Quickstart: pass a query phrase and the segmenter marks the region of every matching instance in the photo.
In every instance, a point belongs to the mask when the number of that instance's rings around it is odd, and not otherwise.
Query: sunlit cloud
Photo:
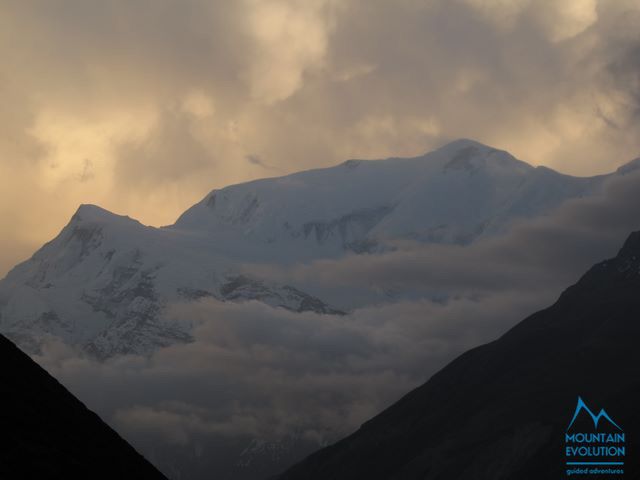
[[[302,86],[304,74],[308,71],[322,67],[328,45],[329,29],[331,25],[330,10],[332,0],[246,0],[248,7],[248,21],[250,33],[255,41],[255,58],[249,68],[248,80],[253,98],[270,103],[286,99]]]
[[[638,79],[640,7],[634,0],[577,0],[569,3],[546,0],[403,0],[395,3],[382,0],[244,0],[239,2],[147,0],[99,2],[37,0],[33,2],[5,1],[0,22],[0,127],[0,214],[0,268],[2,272],[57,233],[80,203],[95,203],[154,225],[166,225],[212,189],[265,176],[336,164],[347,159],[418,155],[456,137],[472,138],[508,151],[529,163],[546,165],[567,173],[586,175],[611,171],[640,153]]]
[[[86,118],[69,115],[65,112],[42,110],[29,132],[46,147],[46,153],[39,158],[39,183],[47,191],[54,191],[63,185],[67,188],[82,188],[77,180],[86,181],[90,172],[92,179],[99,179],[91,188],[108,189],[112,181],[116,153],[115,148],[121,143],[142,138],[147,135],[155,119],[153,113],[136,111],[132,109],[118,112],[106,112],[98,118]]]

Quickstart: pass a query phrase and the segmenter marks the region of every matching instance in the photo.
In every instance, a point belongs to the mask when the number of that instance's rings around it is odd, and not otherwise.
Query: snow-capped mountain
[[[57,237],[37,251],[32,258],[14,268],[0,284],[0,330],[27,350],[35,351],[45,335],[56,336],[102,359],[120,353],[145,353],[176,342],[189,342],[191,326],[163,315],[168,304],[210,297],[225,301],[257,300],[294,311],[313,311],[323,314],[340,314],[344,311],[292,285],[280,285],[268,280],[242,275],[237,267],[244,262],[290,263],[351,254],[373,254],[392,248],[397,240],[467,244],[483,236],[501,234],[513,221],[544,215],[568,199],[594,194],[607,176],[584,178],[563,175],[544,167],[535,168],[506,153],[469,140],[459,140],[420,157],[373,161],[351,160],[337,166],[240,184],[214,191],[184,213],[173,226],[159,228],[147,227],[128,217],[115,215],[96,206],[82,205]],[[613,175],[626,173],[624,168]]]
[[[43,336],[56,336],[73,345],[81,345],[88,352],[100,358],[108,357],[120,353],[147,353],[156,348],[190,340],[190,326],[166,319],[161,313],[169,302],[190,301],[208,297],[231,301],[256,300],[296,311],[310,310],[330,314],[342,314],[314,297],[287,285],[279,286],[231,273],[231,263],[197,237],[170,230],[147,227],[132,219],[112,214],[96,206],[82,205],[59,235],[36,252],[32,258],[13,269],[0,285],[0,319],[3,331],[28,351],[36,351]]]
[[[182,215],[171,229],[209,232],[218,244],[232,243],[226,240],[241,238],[257,244],[278,246],[267,250],[270,256],[286,253],[282,261],[341,255],[346,251],[371,252],[388,247],[388,242],[395,239],[410,239],[425,242],[468,244],[480,236],[502,232],[515,218],[526,218],[544,214],[569,198],[592,194],[604,177],[579,178],[561,174],[544,167],[535,168],[504,152],[470,140],[458,140],[423,156],[412,158],[392,158],[378,161],[350,160],[331,168],[306,171],[283,177],[258,180],[213,191]]]

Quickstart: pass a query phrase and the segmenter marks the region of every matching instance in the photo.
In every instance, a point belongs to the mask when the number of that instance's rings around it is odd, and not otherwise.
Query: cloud
[[[131,182],[136,188],[144,188],[145,184],[156,186],[166,183],[180,182],[186,177],[202,172],[214,162],[210,152],[198,137],[198,133],[195,129],[191,118],[182,111],[170,110],[160,113],[157,121],[150,132],[142,138],[121,144],[115,157],[114,174],[119,184]],[[207,105],[203,99],[191,96],[188,100],[188,108],[201,114],[206,112]]]
[[[362,423],[428,377],[461,351],[496,336],[513,315],[523,315],[533,307],[531,298],[492,298],[479,301],[466,298],[444,304],[425,300],[411,301],[361,309],[345,317],[324,316],[313,313],[300,314],[254,302],[238,304],[206,300],[195,303],[173,305],[169,316],[196,324],[193,343],[160,349],[150,357],[120,356],[101,363],[85,357],[53,339],[36,360],[165,471],[176,471],[185,476],[193,468],[211,475],[222,475],[252,441],[282,443],[294,439],[298,455],[303,455],[354,430]],[[228,458],[220,458],[219,452],[227,452]],[[199,452],[195,459],[187,452]]]
[[[569,39],[583,32],[598,20],[598,0],[574,0],[570,2],[556,2],[552,0],[461,0],[478,11],[486,20],[505,32],[515,29],[520,22],[525,23],[530,21],[537,25],[548,36],[549,40],[556,42]]]
[[[255,61],[251,64],[248,76],[248,80],[252,97],[267,103],[272,103],[284,100],[296,92],[302,85],[305,72],[322,66],[328,45],[328,37],[331,21],[331,0],[247,0],[249,33],[255,41]]]
[[[236,436],[243,435],[255,436],[260,434],[257,424],[257,419],[249,415],[245,416],[234,414],[229,418],[218,422],[212,421],[207,418],[210,414],[209,410],[177,402],[161,402],[156,406],[134,406],[117,410],[113,418],[114,424],[130,432],[143,433],[164,441],[169,444],[188,445],[195,434],[206,435]]]
[[[257,303],[229,304],[209,300],[193,304],[174,305],[170,314],[181,320],[197,323],[193,343],[163,348],[150,357],[120,356],[102,363],[86,358],[54,339],[36,360],[148,456],[164,449],[170,452],[155,461],[164,468],[177,464],[183,473],[196,464],[212,475],[231,467],[229,460],[216,457],[220,451],[228,451],[233,461],[252,440],[279,442],[294,437],[307,442],[306,452],[349,431],[423,379],[423,372],[406,373],[401,358],[381,367],[382,357],[393,358],[395,350],[408,343],[406,325],[410,325],[409,311],[394,326],[391,317],[377,317],[370,326],[363,315],[342,319],[308,313],[298,314]],[[197,461],[180,461],[181,455],[197,448],[202,452]],[[385,324],[395,338],[386,339],[376,331]],[[436,361],[440,354],[432,352]]]
[[[277,171],[279,169],[267,163],[262,159],[259,156],[250,154],[245,156],[246,160],[250,163],[261,167],[264,169],[269,170],[273,170]]]
[[[603,173],[638,155],[637,32],[640,25],[640,8],[634,0],[553,2],[548,0],[434,1],[332,0],[157,1],[88,3],[79,0],[43,1],[5,2],[0,27],[0,91],[1,111],[0,165],[3,202],[16,212],[0,220],[13,239],[3,240],[1,265],[17,262],[16,254],[51,238],[81,203],[95,203],[155,225],[167,224],[212,189],[264,176],[264,168],[246,158],[269,159],[269,165],[282,173],[339,163],[346,159],[420,154],[458,136],[473,138],[506,150],[525,160],[577,174]],[[93,163],[93,178],[82,175],[85,158]],[[17,226],[10,219],[23,218]]]

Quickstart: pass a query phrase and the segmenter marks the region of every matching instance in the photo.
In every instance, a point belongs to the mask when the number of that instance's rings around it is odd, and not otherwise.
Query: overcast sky
[[[469,137],[509,151],[523,160],[579,175],[607,172],[640,154],[640,4],[635,0],[251,0],[224,1],[206,0],[3,0],[0,13],[0,275],[57,233],[80,203],[95,203],[154,225],[173,223],[178,214],[216,187],[256,178],[338,163],[347,158],[373,158],[420,154],[457,137]]]

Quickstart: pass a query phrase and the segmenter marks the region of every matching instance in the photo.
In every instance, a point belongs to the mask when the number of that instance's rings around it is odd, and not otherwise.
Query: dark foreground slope
[[[496,341],[466,352],[420,387],[362,426],[357,432],[334,445],[319,451],[281,475],[278,480],[396,479],[447,480],[532,480],[565,478],[564,436],[580,395],[596,414],[603,407],[623,429],[627,438],[625,476],[610,475],[605,478],[639,479],[640,447],[640,231],[631,235],[616,258],[597,264],[575,285],[569,288],[554,305],[529,317]],[[598,475],[584,475],[577,478],[602,478]],[[594,429],[587,421],[581,427]]]
[[[0,478],[5,479],[138,479],[165,479],[159,472],[95,414],[89,410],[60,384],[5,337],[0,335]]]

